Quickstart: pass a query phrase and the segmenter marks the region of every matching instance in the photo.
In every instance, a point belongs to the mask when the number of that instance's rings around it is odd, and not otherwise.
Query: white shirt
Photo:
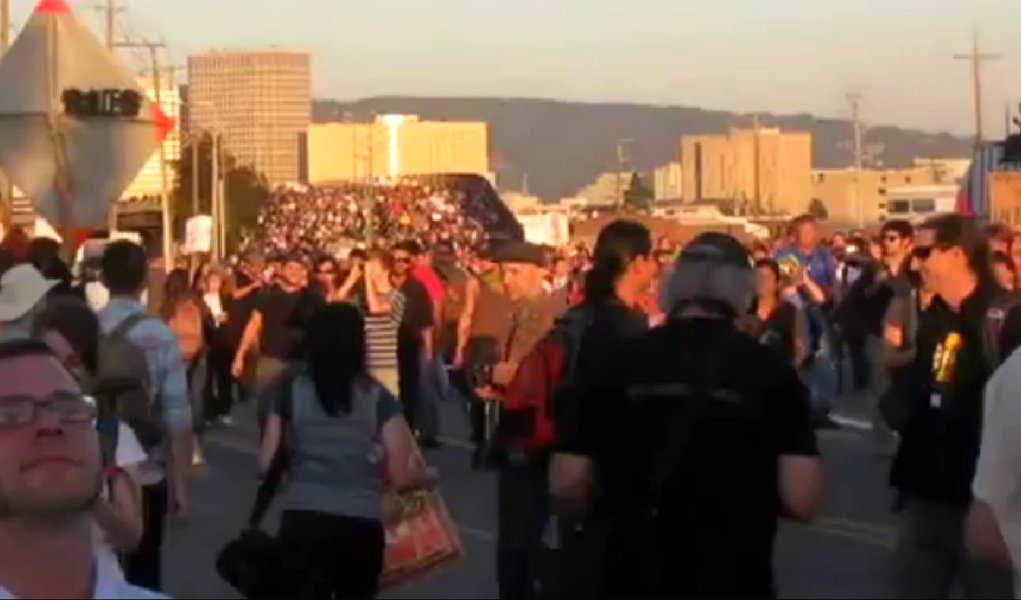
[[[203,296],[204,301],[214,317],[218,322],[224,313],[221,296],[217,293],[208,293]]]
[[[109,301],[110,295],[109,291],[100,281],[91,281],[85,284],[84,289],[85,298],[88,305],[94,312],[98,312],[104,308]]]
[[[96,559],[96,579],[95,588],[91,598],[107,600],[132,599],[146,600],[151,599],[165,599],[170,597],[154,592],[136,587],[126,582],[117,565],[116,562],[97,554]],[[0,600],[18,600],[6,588],[0,585]]]
[[[120,423],[114,460],[118,468],[133,472],[133,476],[138,477],[137,468],[147,459],[147,455],[131,428],[122,423]],[[113,550],[107,541],[105,534],[98,525],[94,523],[93,532],[93,538],[97,553],[108,559],[117,571],[121,571]],[[108,487],[104,485],[102,492],[102,497],[108,500],[109,492]]]
[[[1016,575],[1021,573],[1021,445],[1016,443],[1021,437],[1021,404],[1017,400],[1017,390],[1021,388],[1021,352],[1015,351],[993,375],[985,388],[983,425],[980,454],[973,483],[973,495],[991,508],[1010,554]],[[1015,597],[1021,597],[1021,577],[1015,575]]]

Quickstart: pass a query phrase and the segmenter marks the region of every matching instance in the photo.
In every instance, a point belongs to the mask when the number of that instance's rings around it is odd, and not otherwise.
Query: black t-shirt
[[[988,362],[984,351],[983,330],[988,309],[1000,290],[993,285],[983,284],[964,301],[959,312],[952,311],[942,299],[936,298],[919,323],[916,359],[903,379],[901,388],[907,416],[901,431],[901,442],[891,470],[891,482],[902,492],[930,500],[965,506],[971,501],[971,486],[980,444],[984,386],[995,367]],[[1000,339],[1017,339],[1019,324],[1015,311],[1010,312]]]
[[[758,331],[758,338],[762,344],[779,352],[789,364],[793,364],[795,356],[795,328],[798,317],[797,308],[788,301],[780,301],[769,316],[762,322]],[[755,302],[751,310],[751,314],[757,316],[758,306]]]
[[[596,506],[625,519],[649,506],[653,476],[668,441],[674,438],[683,419],[695,419],[686,445],[663,490],[656,535],[671,541],[659,552],[662,570],[651,581],[637,582],[669,597],[768,597],[775,594],[772,567],[773,541],[781,508],[777,461],[780,455],[818,455],[810,419],[809,394],[791,364],[723,320],[687,319],[671,322],[621,346],[601,385],[589,389],[593,401],[583,402],[582,429],[575,450],[594,457],[605,497]],[[611,596],[628,596],[637,588],[627,574],[643,567],[629,562],[639,554],[626,544],[612,544],[608,584]],[[714,394],[697,417],[692,412],[692,385],[711,377]]]
[[[260,355],[280,360],[287,361],[295,359],[299,354],[303,326],[309,315],[324,303],[315,293],[305,289],[289,292],[275,286],[259,295],[257,308],[262,316],[262,333],[260,341]]]
[[[583,402],[597,402],[603,400],[586,391],[601,384],[602,372],[610,365],[621,343],[646,333],[649,328],[648,318],[640,310],[629,308],[618,300],[612,299],[604,302],[587,302],[570,310],[570,312],[587,311],[585,317],[589,322],[580,338],[573,381],[561,383],[565,386],[557,395],[551,407],[556,425],[558,446],[565,450],[577,451],[581,441],[577,438],[582,434]]]
[[[417,356],[421,343],[420,335],[423,330],[434,326],[433,306],[425,286],[418,280],[410,275],[399,288],[405,298],[405,307],[398,335],[400,360],[402,364],[411,364],[413,357]]]

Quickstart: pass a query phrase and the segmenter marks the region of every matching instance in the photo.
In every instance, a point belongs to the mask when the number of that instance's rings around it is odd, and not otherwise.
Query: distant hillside
[[[530,191],[550,200],[573,193],[594,179],[598,173],[615,169],[617,139],[633,138],[630,154],[636,169],[644,171],[679,158],[679,139],[682,134],[717,133],[733,125],[749,125],[750,117],[731,113],[676,106],[584,103],[528,99],[378,97],[349,102],[322,100],[313,102],[313,119],[318,122],[342,120],[346,112],[359,120],[368,119],[373,112],[416,114],[428,120],[483,120],[491,125],[491,154],[501,187],[517,188],[526,172]],[[969,152],[969,140],[946,134],[933,134],[890,127],[877,127],[869,130],[865,143],[884,148],[876,158],[886,166],[905,166],[915,157],[940,157],[963,156]],[[821,168],[842,167],[851,164],[851,154],[846,145],[851,133],[846,122],[803,114],[791,116],[761,115],[762,125],[812,132],[814,166]]]

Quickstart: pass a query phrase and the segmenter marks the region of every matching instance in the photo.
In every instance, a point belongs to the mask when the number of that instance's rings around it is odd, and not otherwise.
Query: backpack
[[[1006,322],[1009,315],[1013,310],[1021,305],[1021,294],[1013,292],[1005,292],[995,297],[990,304],[983,319],[982,332],[983,352],[987,365],[991,371],[995,371],[1017,347],[1020,340],[1012,339],[1004,339],[1003,335]]]
[[[143,312],[127,317],[100,340],[98,356],[98,367],[93,390],[102,410],[108,410],[134,431],[144,449],[148,451],[162,442],[165,432],[158,396],[155,392],[145,351],[127,337],[133,328],[150,317]]]
[[[188,298],[177,303],[168,321],[168,327],[178,336],[181,353],[186,363],[192,362],[202,350],[204,345],[202,312],[195,300]]]
[[[520,362],[513,378],[507,387],[501,406],[498,436],[503,446],[533,450],[547,448],[556,440],[555,417],[559,412],[560,399],[572,386],[576,377],[578,356],[583,336],[593,321],[593,315],[589,309],[582,307],[568,312],[557,320],[554,325],[533,347]]]

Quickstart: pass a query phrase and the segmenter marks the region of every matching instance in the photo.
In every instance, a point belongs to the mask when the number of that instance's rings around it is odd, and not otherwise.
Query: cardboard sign
[[[32,201],[36,211],[58,229],[103,227],[110,206],[131,182],[154,151],[174,126],[157,105],[149,100],[132,75],[113,56],[74,16],[64,0],[42,0],[7,53],[0,60],[0,164],[8,176]]]
[[[188,219],[186,226],[186,233],[184,250],[189,253],[207,253],[212,252],[213,221],[211,216],[205,215],[198,215]]]
[[[1003,224],[1015,230],[1021,229],[1021,172],[990,172],[988,176],[990,195],[990,212],[989,217],[992,222]]]

